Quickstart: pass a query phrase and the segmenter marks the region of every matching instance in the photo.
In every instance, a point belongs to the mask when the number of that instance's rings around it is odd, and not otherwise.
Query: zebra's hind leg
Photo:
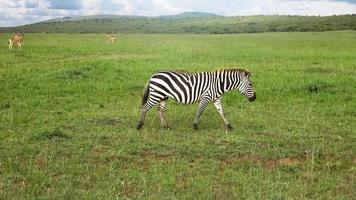
[[[166,121],[165,116],[166,100],[165,102],[164,100],[159,103],[157,109],[158,107],[158,111],[161,123],[161,127],[164,128],[168,128]]]
[[[193,123],[193,128],[196,130],[200,128],[198,126],[199,120],[203,112],[210,101],[209,99],[204,99],[200,101],[198,109],[196,115],[195,119]]]
[[[221,103],[221,98],[220,98],[216,100],[215,100],[213,104],[214,104],[215,107],[223,119],[224,120],[225,128],[228,130],[232,130],[232,127],[229,121],[226,117],[226,115],[224,111],[223,107]]]

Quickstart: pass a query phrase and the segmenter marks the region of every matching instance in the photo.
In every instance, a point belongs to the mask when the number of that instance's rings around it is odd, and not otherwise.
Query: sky
[[[319,15],[324,16],[346,14],[356,14],[356,0],[0,0],[0,27],[15,26],[33,23],[50,19],[67,16],[90,15],[130,15],[151,16],[170,15],[179,14],[183,12],[208,12],[226,16],[263,15]]]

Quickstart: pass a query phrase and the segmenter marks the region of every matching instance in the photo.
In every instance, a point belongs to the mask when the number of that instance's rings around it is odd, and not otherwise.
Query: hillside
[[[249,33],[260,32],[293,32],[298,31],[302,32],[313,31],[355,30],[356,30],[356,15],[328,16],[324,17],[314,16],[241,16],[231,17],[221,16],[209,13],[188,12],[177,15],[154,17],[132,16],[106,15],[68,17],[67,17],[16,27],[0,28],[0,32],[17,32],[17,31],[29,33],[30,32],[37,33],[41,32],[46,33],[103,33],[107,32],[130,33],[169,33],[173,34],[186,33],[209,34]]]

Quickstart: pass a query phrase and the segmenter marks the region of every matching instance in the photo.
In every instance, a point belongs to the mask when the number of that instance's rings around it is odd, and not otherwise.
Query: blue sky
[[[195,11],[204,12],[209,12],[221,15],[231,16],[244,15],[273,15],[277,14],[282,15],[315,15],[356,14],[356,0],[190,0],[186,1],[182,0],[0,0],[0,27],[7,26],[14,26],[32,23],[59,17],[69,16],[84,15],[114,14],[117,15],[136,15],[153,16],[179,14],[178,13]]]

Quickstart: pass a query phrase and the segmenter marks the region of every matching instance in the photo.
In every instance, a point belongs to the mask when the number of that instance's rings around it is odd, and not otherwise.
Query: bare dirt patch
[[[240,155],[238,156],[234,156],[221,160],[220,161],[220,167],[224,168],[225,167],[232,165],[236,163],[242,163],[247,162],[255,164],[261,164],[263,162],[261,158],[261,157],[254,155]]]
[[[147,160],[152,160],[167,161],[172,160],[175,155],[174,152],[163,153],[159,153],[152,151],[148,150],[144,150],[142,154],[141,153],[141,157]]]
[[[120,183],[122,184],[122,194],[127,197],[129,197],[137,191],[137,186],[132,182],[124,182]]]
[[[47,166],[47,159],[43,156],[37,156],[36,159],[36,165],[38,169],[45,169]]]
[[[297,165],[300,161],[297,159],[291,158],[285,157],[287,158],[282,158],[275,160],[271,159],[267,160],[264,162],[264,166],[269,169],[273,169],[277,167],[284,166],[293,166]]]
[[[284,157],[277,159],[266,159],[256,155],[242,155],[238,156],[234,156],[221,160],[220,161],[220,168],[224,168],[239,163],[248,163],[261,166],[267,169],[272,169],[280,167],[290,166],[294,166],[299,164],[301,162],[299,159],[295,158]]]

